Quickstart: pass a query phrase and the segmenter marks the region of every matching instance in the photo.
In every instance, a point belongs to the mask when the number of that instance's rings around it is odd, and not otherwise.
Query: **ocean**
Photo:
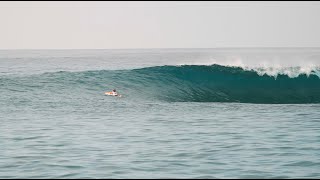
[[[0,178],[240,178],[320,178],[320,48],[218,48],[216,49],[111,49],[89,50],[0,50]],[[107,96],[103,94],[115,88],[122,97]]]

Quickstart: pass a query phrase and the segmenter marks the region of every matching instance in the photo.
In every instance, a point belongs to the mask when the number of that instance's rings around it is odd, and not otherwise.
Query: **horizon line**
[[[158,49],[305,49],[320,48],[320,46],[318,47],[309,47],[305,46],[293,47],[283,47],[275,46],[273,47],[269,46],[267,47],[210,47],[202,48],[204,47],[198,48],[182,48],[184,47],[178,48],[155,48],[0,48],[0,50],[140,50],[147,49],[145,50]]]

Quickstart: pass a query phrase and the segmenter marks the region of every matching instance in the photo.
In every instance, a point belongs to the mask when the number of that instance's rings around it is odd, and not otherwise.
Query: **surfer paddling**
[[[120,97],[122,96],[118,94],[116,90],[117,89],[114,89],[110,92],[105,92],[105,95],[116,96]]]

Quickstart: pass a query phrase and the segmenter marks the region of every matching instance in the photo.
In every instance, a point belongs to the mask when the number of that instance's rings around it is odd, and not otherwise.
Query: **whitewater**
[[[0,178],[188,178],[319,178],[320,158],[320,117],[320,48],[219,48],[217,49],[112,49],[90,50],[0,50],[0,132],[1,151],[0,166]],[[105,96],[104,92],[116,89],[122,96],[121,98]]]

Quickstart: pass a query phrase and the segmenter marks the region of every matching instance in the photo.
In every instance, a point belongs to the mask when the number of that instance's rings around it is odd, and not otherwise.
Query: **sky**
[[[88,1],[42,2],[31,1],[27,2],[20,1],[12,2],[0,1],[0,49],[120,49],[143,48],[216,48],[239,47],[320,47],[320,2],[297,2],[293,1],[289,2],[267,2],[233,1],[226,2],[220,1],[204,2],[184,2],[172,1],[154,2],[138,1],[132,2],[100,1],[92,2]]]

